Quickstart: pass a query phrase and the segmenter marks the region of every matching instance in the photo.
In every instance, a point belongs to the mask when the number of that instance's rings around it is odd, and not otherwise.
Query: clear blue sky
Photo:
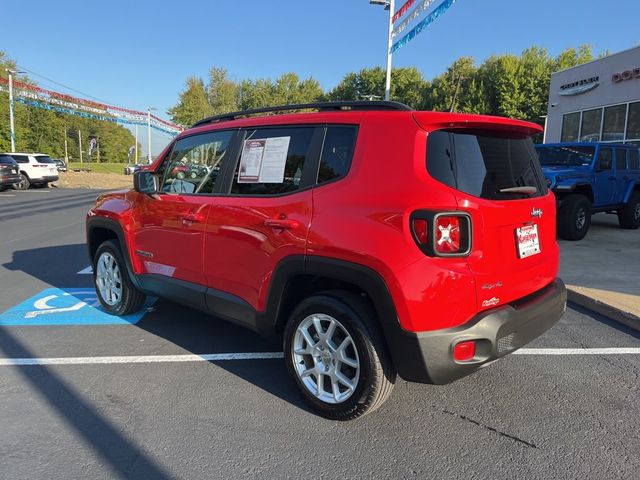
[[[274,77],[294,70],[302,77],[314,76],[326,90],[335,86],[346,73],[385,63],[387,13],[379,6],[369,5],[368,0],[222,0],[171,2],[138,0],[99,2],[69,0],[24,2],[5,0],[1,8],[4,20],[0,29],[0,47],[21,66],[112,104],[143,110],[148,106],[158,107],[158,116],[166,118],[166,110],[175,103],[188,75],[206,76],[207,70],[214,65],[226,68],[235,79]],[[473,56],[478,63],[492,54],[517,53],[532,45],[543,46],[554,56],[565,48],[589,43],[597,54],[606,50],[616,52],[639,44],[640,0],[597,1],[593,0],[458,0],[446,14],[394,55],[394,66],[416,66],[427,79],[441,73],[459,56]],[[66,90],[32,74],[41,86]],[[163,143],[154,141],[154,151]],[[396,0],[397,8],[405,2]]]

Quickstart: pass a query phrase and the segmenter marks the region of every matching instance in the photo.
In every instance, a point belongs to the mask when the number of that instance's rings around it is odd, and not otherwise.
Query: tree
[[[189,126],[205,117],[213,115],[214,111],[210,104],[203,80],[194,76],[189,76],[186,81],[186,87],[184,91],[180,93],[178,103],[166,112],[170,115],[173,122],[182,125]]]
[[[209,71],[209,83],[207,86],[207,96],[208,102],[211,108],[212,114],[222,114],[238,110],[238,85],[229,78],[227,70],[219,67],[212,67]]]

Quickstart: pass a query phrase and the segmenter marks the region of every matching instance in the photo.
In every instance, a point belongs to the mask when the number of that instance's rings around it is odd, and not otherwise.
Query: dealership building
[[[640,144],[640,46],[617,53],[568,69],[554,73],[551,77],[545,136],[545,143],[578,141],[593,142],[619,142]]]

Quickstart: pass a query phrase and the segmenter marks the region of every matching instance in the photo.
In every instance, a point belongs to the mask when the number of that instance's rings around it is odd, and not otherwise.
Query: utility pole
[[[64,140],[65,158],[65,163],[69,164],[68,163],[68,149],[67,134],[67,130],[65,127],[64,134]]]
[[[9,88],[9,103],[10,125],[10,131],[11,149],[12,153],[16,151],[15,133],[14,120],[14,110],[13,87],[13,75],[23,72],[6,68],[8,74]]]
[[[79,149],[80,163],[83,163],[82,149],[82,145],[81,132],[79,128],[78,133]]]
[[[100,163],[100,149],[99,136],[98,136],[96,141],[97,157],[97,163]]]
[[[151,107],[148,108],[147,116],[148,138],[148,164],[152,164],[151,143]]]
[[[138,126],[136,123],[135,128],[135,163],[133,164],[138,164]]]
[[[385,89],[385,94],[384,98],[386,101],[390,100],[391,77],[392,63],[392,44],[393,22],[393,18],[395,11],[394,7],[395,1],[393,0],[370,0],[370,4],[385,6],[384,9],[389,11],[388,21],[387,44],[386,72]]]
[[[458,80],[455,88],[451,106],[450,108],[450,112],[454,112],[456,100],[461,80],[463,79],[461,72],[458,77]]]

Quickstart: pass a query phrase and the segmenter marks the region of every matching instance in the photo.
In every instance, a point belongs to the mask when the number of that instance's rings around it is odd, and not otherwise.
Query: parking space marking
[[[91,274],[93,273],[92,266],[87,266],[87,267],[77,272],[77,274],[81,275],[86,274]]]
[[[249,353],[233,353],[211,354],[195,355],[197,354],[171,355],[122,356],[102,357],[72,357],[50,358],[8,358],[0,359],[0,366],[52,365],[80,365],[103,364],[159,363],[200,362],[244,360],[263,360],[280,359],[284,356],[282,352],[251,352]]]
[[[156,298],[150,297],[145,305],[145,308],[135,313],[120,317],[107,313],[101,305],[94,289],[80,288],[49,288],[9,309],[0,315],[0,326],[31,326],[54,325],[101,325],[124,324],[137,324],[145,314],[148,308],[155,302]]]
[[[16,195],[14,194],[0,194],[0,197],[13,197]]]
[[[133,364],[156,363],[202,362],[235,361],[284,359],[284,352],[247,352],[245,353],[235,353],[167,355],[117,356],[87,357],[27,358],[0,358],[0,366],[58,365],[86,365],[109,364]],[[512,353],[516,355],[640,355],[640,348],[545,348],[538,349],[522,349]]]

